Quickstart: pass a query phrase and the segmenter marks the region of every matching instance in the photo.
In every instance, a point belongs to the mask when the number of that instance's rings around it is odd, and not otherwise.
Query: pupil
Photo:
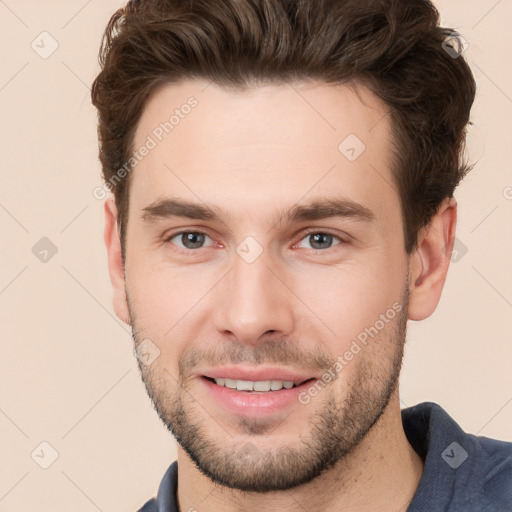
[[[182,241],[185,247],[190,248],[196,248],[201,246],[201,245],[204,241],[204,235],[200,233],[190,232],[191,233],[186,233],[182,235]]]
[[[329,247],[332,240],[332,235],[324,233],[319,233],[311,236],[314,241],[312,245],[315,249],[314,244],[318,243],[323,247],[316,247],[319,248],[325,248],[325,246]],[[324,243],[321,242],[322,238],[324,241]],[[325,242],[325,239],[327,239],[327,242]]]

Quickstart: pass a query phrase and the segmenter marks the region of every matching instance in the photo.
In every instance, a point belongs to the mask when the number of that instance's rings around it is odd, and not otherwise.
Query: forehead
[[[254,214],[257,205],[259,215],[264,216],[261,206],[267,206],[270,211],[278,205],[295,203],[307,195],[311,199],[334,193],[383,210],[397,206],[398,196],[391,175],[391,150],[390,117],[385,104],[363,86],[293,83],[254,86],[244,90],[225,88],[200,80],[187,80],[160,88],[148,101],[137,127],[133,148],[151,147],[132,170],[130,190],[131,203],[139,210],[165,195],[180,196],[191,200],[224,205],[229,209],[248,215]]]

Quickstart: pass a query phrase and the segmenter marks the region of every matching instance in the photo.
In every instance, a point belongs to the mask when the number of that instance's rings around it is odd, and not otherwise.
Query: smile
[[[284,388],[289,389],[301,385],[304,381],[295,382],[290,380],[280,381],[282,380],[264,380],[258,381],[238,380],[227,378],[216,378],[214,379],[209,379],[218,385],[239,391],[252,392],[261,392],[278,391]]]
[[[317,380],[316,378],[306,378],[301,377],[297,380],[278,380],[277,378],[264,380],[254,380],[236,379],[217,376],[213,377],[203,375],[198,381],[208,398],[206,403],[211,403],[232,414],[254,418],[262,418],[283,413],[293,407],[300,407],[299,395]]]

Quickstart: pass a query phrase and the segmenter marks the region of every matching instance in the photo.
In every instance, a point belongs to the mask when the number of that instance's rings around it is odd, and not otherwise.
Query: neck
[[[375,425],[355,449],[330,469],[309,483],[289,490],[264,493],[248,493],[223,487],[212,482],[199,471],[182,448],[178,446],[178,481],[177,496],[180,511],[223,512],[289,511],[322,510],[326,512],[337,511],[406,511],[418,486],[423,469],[423,462],[407,441],[402,425],[398,393],[395,392],[383,414]]]

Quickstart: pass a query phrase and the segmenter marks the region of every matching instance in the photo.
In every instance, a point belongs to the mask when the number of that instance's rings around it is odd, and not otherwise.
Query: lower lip
[[[298,398],[299,394],[314,384],[315,379],[308,380],[300,385],[289,389],[283,388],[277,391],[261,392],[257,392],[237,391],[237,390],[218,385],[204,377],[200,378],[200,380],[216,402],[220,403],[224,407],[235,414],[253,417],[260,417],[272,414],[281,411],[285,408],[299,403]]]

